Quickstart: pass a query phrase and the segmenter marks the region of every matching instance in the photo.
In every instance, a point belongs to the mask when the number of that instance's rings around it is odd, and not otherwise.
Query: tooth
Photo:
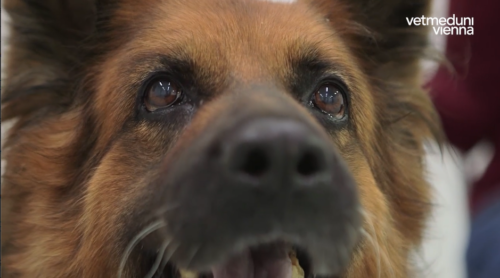
[[[185,270],[181,270],[183,269],[179,270],[181,278],[196,278],[198,277],[197,273]]]
[[[298,260],[294,251],[291,251],[289,254],[292,264],[292,278],[304,278],[304,272],[300,265]]]

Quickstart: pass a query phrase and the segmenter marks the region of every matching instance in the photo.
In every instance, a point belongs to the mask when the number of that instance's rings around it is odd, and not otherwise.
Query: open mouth
[[[313,274],[309,257],[304,249],[282,242],[281,241],[249,248],[228,258],[225,262],[219,265],[212,267],[210,272],[200,273],[176,268],[173,264],[169,264],[162,274],[161,278],[309,278],[318,277]]]

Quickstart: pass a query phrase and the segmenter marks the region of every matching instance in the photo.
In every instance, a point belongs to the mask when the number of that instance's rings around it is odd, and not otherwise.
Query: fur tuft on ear
[[[5,0],[4,6],[10,16],[10,33],[9,44],[2,95],[2,119],[6,120],[12,118],[30,115],[42,109],[59,109],[71,103],[71,79],[73,79],[82,60],[86,57],[85,42],[93,34],[96,21],[96,0]]]
[[[356,52],[369,74],[376,74],[381,78],[386,78],[381,67],[388,67],[385,73],[398,74],[402,78],[406,75],[414,75],[414,63],[426,53],[428,45],[428,30],[426,26],[409,26],[406,18],[420,17],[429,13],[430,0],[310,0],[317,6],[320,11],[325,11],[332,22],[344,21],[335,25],[337,31],[341,32],[347,40],[351,42],[349,46]],[[347,10],[347,15],[339,14],[339,10],[343,12]],[[396,71],[394,67],[399,67]]]

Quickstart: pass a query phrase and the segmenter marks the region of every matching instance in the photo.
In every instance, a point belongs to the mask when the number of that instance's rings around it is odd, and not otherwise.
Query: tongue
[[[292,278],[292,264],[288,252],[290,250],[283,245],[275,245],[262,248],[257,250],[252,253],[254,262],[254,278]]]
[[[288,254],[287,248],[281,244],[274,244],[267,246],[261,247],[255,250],[247,250],[233,257],[223,264],[212,269],[214,278],[292,278],[292,264]]]

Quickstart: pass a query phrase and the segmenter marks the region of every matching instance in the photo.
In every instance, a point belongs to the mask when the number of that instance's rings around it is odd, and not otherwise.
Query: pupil
[[[323,103],[328,104],[334,104],[337,96],[338,92],[337,90],[330,90],[332,89],[328,86],[325,86],[319,91],[320,99]]]
[[[162,82],[160,81],[155,85],[154,90],[155,95],[156,95],[160,97],[165,97],[170,95],[171,93],[171,83],[169,82]]]

